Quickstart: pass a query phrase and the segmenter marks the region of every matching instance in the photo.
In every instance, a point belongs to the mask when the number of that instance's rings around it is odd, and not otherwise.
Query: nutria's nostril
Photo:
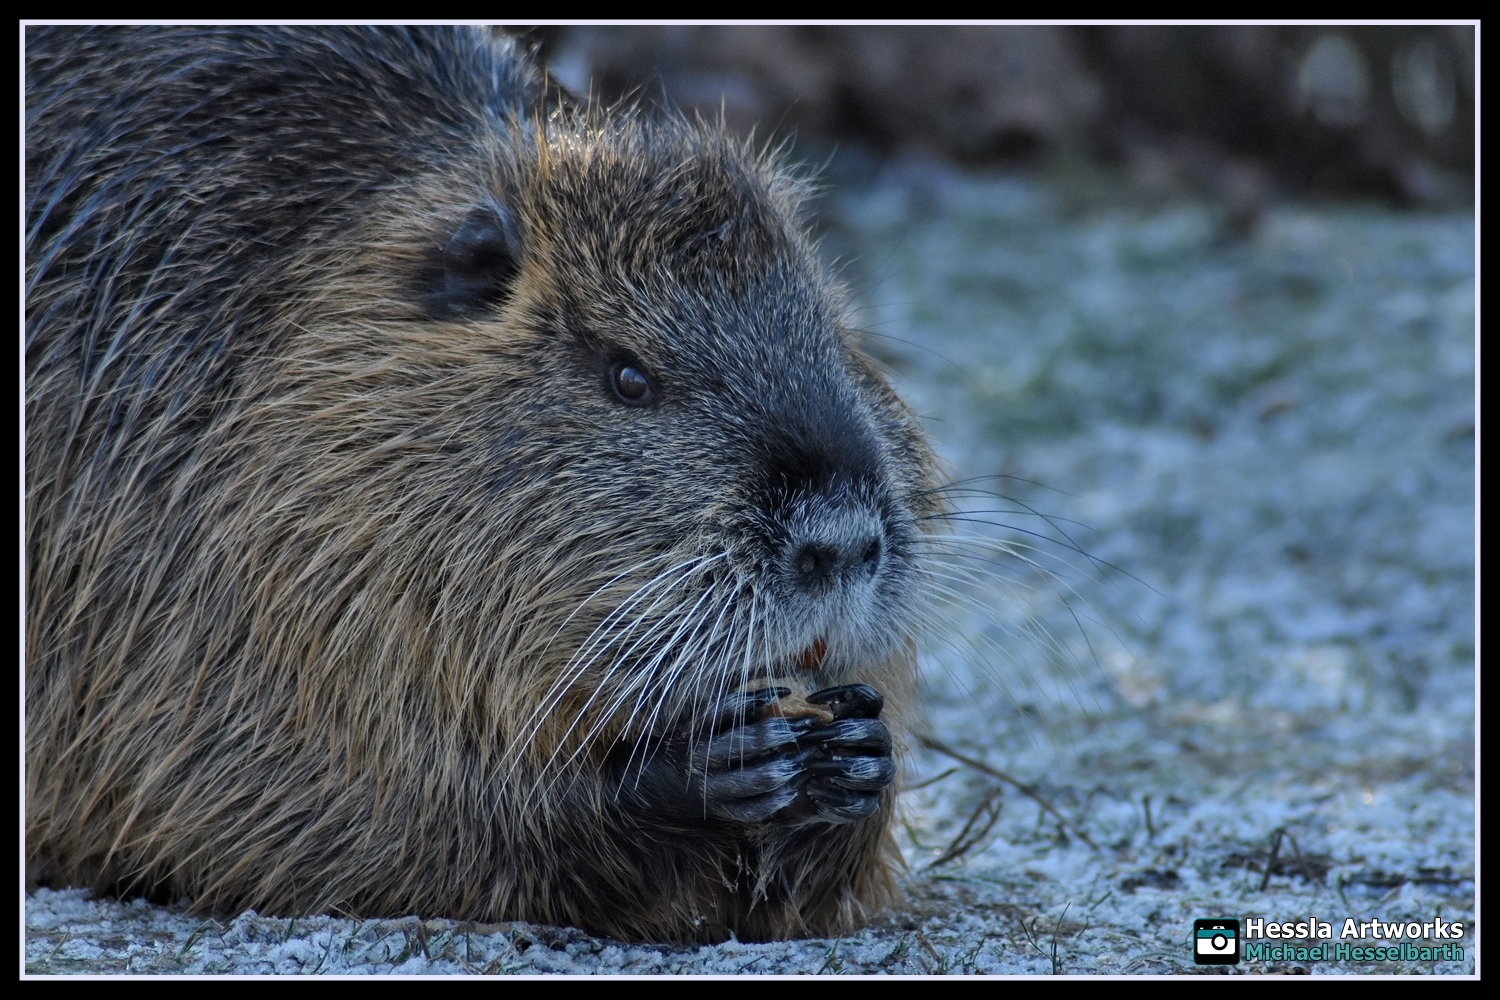
[[[794,563],[800,575],[807,581],[819,580],[826,577],[832,573],[838,561],[838,551],[833,547],[816,543],[806,543],[797,551]]]
[[[795,549],[791,562],[797,584],[803,587],[814,587],[826,585],[836,580],[852,583],[857,579],[872,577],[879,571],[884,547],[882,537],[878,534],[867,539],[854,538],[842,543],[827,540],[807,542]]]

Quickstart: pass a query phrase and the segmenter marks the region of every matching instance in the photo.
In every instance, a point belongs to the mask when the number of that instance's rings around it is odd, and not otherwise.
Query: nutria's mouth
[[[783,678],[813,672],[821,666],[827,654],[827,641],[820,638],[800,652],[773,665],[762,666],[752,671],[750,677],[751,681],[762,681],[778,677]]]
[[[815,670],[820,666],[825,656],[827,648],[826,641],[820,638],[797,656],[795,664],[798,669],[807,672]]]

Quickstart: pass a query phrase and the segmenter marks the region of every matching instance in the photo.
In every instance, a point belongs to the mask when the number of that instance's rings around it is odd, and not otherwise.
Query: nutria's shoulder
[[[116,297],[125,301],[147,281],[168,294],[188,287],[198,293],[177,301],[176,308],[191,307],[226,292],[276,293],[296,247],[311,239],[341,232],[369,214],[371,197],[442,169],[471,170],[476,146],[543,100],[534,71],[509,43],[476,30],[443,31],[387,28],[143,27],[83,28],[56,26],[26,30],[26,149],[28,260],[34,283],[72,273],[85,258],[90,279],[124,282]],[[149,268],[175,247],[177,268]]]
[[[53,149],[82,143],[120,163],[151,157],[172,176],[237,163],[242,174],[303,191],[344,171],[356,182],[404,159],[432,163],[481,128],[537,108],[544,94],[537,72],[510,40],[478,29],[216,26],[182,27],[92,27],[49,26],[27,28],[25,60],[28,126],[46,121],[50,129],[32,136]],[[281,164],[265,171],[254,154],[275,150],[314,172],[300,177]]]
[[[627,937],[778,936],[845,929],[892,897],[894,773],[916,697],[911,637],[922,616],[924,521],[935,505],[933,461],[914,418],[859,351],[841,290],[820,265],[798,215],[806,185],[780,161],[708,124],[551,103],[523,57],[481,32],[450,29],[62,28],[27,32],[27,862],[54,881],[158,891],[206,907],[564,921]]]

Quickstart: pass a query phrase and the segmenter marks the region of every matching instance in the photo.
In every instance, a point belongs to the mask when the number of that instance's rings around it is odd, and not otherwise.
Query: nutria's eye
[[[618,363],[612,368],[611,375],[612,388],[621,401],[629,405],[642,406],[651,402],[654,395],[650,382],[637,367],[624,363]]]

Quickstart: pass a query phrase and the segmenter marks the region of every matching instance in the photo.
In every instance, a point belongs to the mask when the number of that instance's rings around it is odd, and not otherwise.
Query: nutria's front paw
[[[762,823],[793,804],[812,775],[807,766],[817,752],[814,747],[800,745],[798,740],[813,733],[823,720],[819,715],[795,716],[777,711],[780,703],[792,692],[786,687],[769,687],[737,693],[727,701],[707,739],[697,744],[690,760],[690,786],[702,798],[704,817],[746,824]]]
[[[850,822],[872,816],[879,808],[879,794],[895,777],[890,731],[878,719],[884,698],[869,685],[859,684],[827,689],[797,699],[783,686],[744,693],[724,716],[730,724],[707,743],[705,788],[711,816],[745,823],[774,822]]]
[[[895,777],[890,733],[878,718],[884,699],[868,685],[849,685],[794,699],[786,687],[770,687],[737,693],[725,705],[706,737],[696,741],[691,752],[661,753],[637,773],[624,779],[624,792],[647,815],[677,818],[689,817],[749,825],[764,823],[849,822],[871,816],[879,809],[879,794]]]
[[[884,700],[875,689],[863,683],[820,691],[806,697],[808,702],[831,709],[835,721],[810,731],[799,739],[799,745],[816,749],[805,765],[809,778],[804,788],[803,811],[827,822],[848,822],[871,816],[879,809],[879,793],[895,779],[891,734],[878,718]]]

